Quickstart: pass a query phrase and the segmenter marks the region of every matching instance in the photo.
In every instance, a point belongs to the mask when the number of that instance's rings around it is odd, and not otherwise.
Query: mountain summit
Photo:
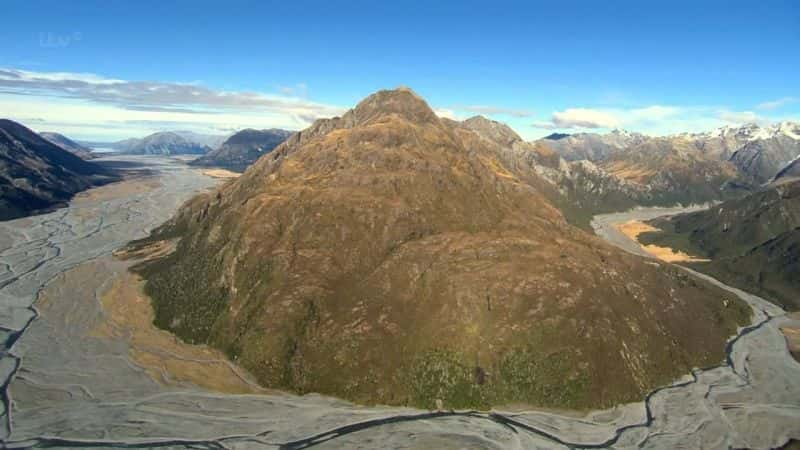
[[[565,407],[605,406],[640,399],[650,388],[668,383],[693,367],[714,364],[722,360],[725,341],[749,317],[748,309],[716,288],[667,265],[645,262],[569,225],[562,214],[535,186],[543,183],[535,173],[503,164],[508,148],[461,123],[438,118],[422,98],[406,88],[374,93],[341,117],[321,120],[295,134],[248,169],[241,177],[191,201],[141,245],[155,241],[178,239],[175,252],[139,266],[155,308],[155,323],[187,341],[213,344],[252,371],[265,386],[299,392],[320,392],[366,403],[401,404],[434,407],[438,399],[448,407],[485,407],[513,402]]]

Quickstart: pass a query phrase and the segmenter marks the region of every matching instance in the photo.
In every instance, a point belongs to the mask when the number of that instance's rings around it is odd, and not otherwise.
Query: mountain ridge
[[[65,204],[77,193],[89,188],[117,180],[118,178],[112,171],[85,160],[49,141],[33,131],[18,123],[5,119],[0,119],[0,194],[0,220],[8,220],[46,211]]]

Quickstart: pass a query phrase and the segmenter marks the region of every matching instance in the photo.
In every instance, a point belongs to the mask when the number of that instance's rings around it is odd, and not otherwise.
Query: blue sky
[[[654,134],[706,130],[728,124],[800,119],[800,1],[684,1],[412,2],[342,2],[66,1],[4,0],[0,42],[0,108],[3,116],[22,121],[37,130],[57,130],[82,139],[117,139],[165,129],[189,129],[200,132],[225,133],[244,127],[303,129],[313,118],[338,114],[377,89],[407,85],[423,96],[440,114],[462,119],[478,113],[506,122],[526,138],[535,138],[556,131],[602,131],[617,127]]]

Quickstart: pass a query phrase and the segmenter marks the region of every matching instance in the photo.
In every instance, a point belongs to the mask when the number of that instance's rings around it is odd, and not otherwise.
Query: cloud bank
[[[135,113],[148,113],[153,121],[185,123],[189,127],[195,125],[208,131],[208,127],[222,121],[225,129],[231,126],[238,128],[246,126],[279,127],[294,129],[304,128],[317,118],[334,116],[342,113],[344,108],[315,102],[299,97],[285,94],[306,95],[306,86],[301,83],[290,89],[280,89],[285,95],[274,95],[256,92],[216,90],[199,84],[150,81],[134,81],[106,78],[94,74],[57,72],[34,72],[0,67],[0,94],[7,98],[15,97],[11,112],[20,112],[30,109],[31,105],[42,105],[44,98],[64,111],[71,104],[77,115],[72,115],[65,111],[60,121],[79,116],[86,126],[93,124],[98,126],[119,125],[143,119]],[[37,114],[29,117],[18,117],[23,120],[41,116]],[[108,115],[109,108],[116,110],[114,114]],[[242,125],[236,126],[237,115]],[[94,115],[88,109],[94,109]]]

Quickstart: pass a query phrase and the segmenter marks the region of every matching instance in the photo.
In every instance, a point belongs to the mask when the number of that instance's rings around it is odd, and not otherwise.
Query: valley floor
[[[152,312],[127,269],[131,262],[112,257],[113,252],[168,219],[183,201],[219,182],[181,163],[166,159],[146,158],[157,173],[155,178],[132,180],[95,189],[79,197],[67,208],[45,215],[0,223],[0,330],[10,350],[0,358],[0,375],[5,379],[0,437],[8,448],[44,447],[287,448],[560,448],[581,447],[648,448],[765,448],[781,446],[790,438],[800,438],[800,365],[791,356],[780,328],[798,328],[800,321],[757,297],[729,288],[754,307],[754,323],[729,343],[727,365],[693,372],[669,387],[652,392],[645,401],[580,416],[543,411],[499,412],[431,412],[406,408],[362,407],[329,397],[265,392],[242,370],[212,349],[184,344],[149,324]],[[598,235],[641,255],[643,250],[616,228],[617,224],[672,212],[665,210],[640,210],[622,214],[601,216],[594,221]]]

